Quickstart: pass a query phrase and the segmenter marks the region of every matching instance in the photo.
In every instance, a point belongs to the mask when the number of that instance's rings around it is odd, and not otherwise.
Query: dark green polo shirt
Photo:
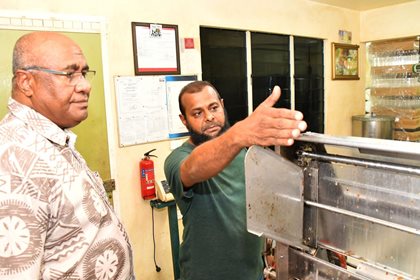
[[[194,146],[187,142],[173,151],[165,161],[165,174],[183,217],[184,230],[180,252],[181,280],[210,280],[229,279],[256,280],[262,274],[263,266],[261,254],[262,250],[262,239],[248,232],[246,228],[246,212],[244,162],[245,150],[241,151],[235,159],[221,172],[216,176],[206,181],[196,184],[185,192],[180,179],[180,166],[182,162],[193,150]]]

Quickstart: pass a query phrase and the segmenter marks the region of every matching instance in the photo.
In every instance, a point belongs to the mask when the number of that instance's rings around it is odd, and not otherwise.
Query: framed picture
[[[136,75],[155,75],[180,74],[179,51],[179,46],[178,29],[177,25],[157,24],[148,23],[132,22],[133,51],[134,53],[134,69]]]
[[[357,45],[346,44],[332,43],[332,80],[359,80],[359,75],[358,50],[359,46]]]

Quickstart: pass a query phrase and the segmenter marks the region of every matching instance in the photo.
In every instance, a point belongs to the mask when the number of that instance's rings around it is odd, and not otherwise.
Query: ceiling
[[[312,1],[340,7],[359,11],[363,11],[373,9],[404,3],[408,2],[417,1],[415,0],[309,0]]]

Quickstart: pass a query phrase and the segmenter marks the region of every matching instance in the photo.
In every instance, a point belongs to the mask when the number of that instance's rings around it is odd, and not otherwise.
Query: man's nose
[[[79,92],[86,92],[84,93],[89,94],[91,90],[91,85],[89,81],[83,78],[80,78],[78,82],[75,86],[76,91]]]
[[[210,111],[206,111],[206,120],[208,121],[212,121],[214,118],[213,112],[212,114]]]

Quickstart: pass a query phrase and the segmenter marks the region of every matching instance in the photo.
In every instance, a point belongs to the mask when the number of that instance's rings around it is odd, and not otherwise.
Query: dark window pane
[[[207,80],[217,87],[224,101],[231,124],[243,119],[248,115],[246,57],[246,46],[245,31],[240,31],[201,27],[200,29],[202,72],[203,80]],[[290,79],[290,67],[289,36],[256,32],[251,32],[253,110],[269,95],[276,84],[282,88],[282,95],[280,101],[274,106],[291,108]],[[308,131],[324,133],[324,89],[323,40],[300,37],[294,37],[294,62],[295,74],[294,78],[295,86],[295,108],[303,112],[308,123]]]
[[[271,92],[274,86],[277,85],[281,87],[282,91],[282,95],[279,102],[274,107],[281,107],[290,108],[290,64],[289,41],[289,36],[285,35],[252,32],[251,37],[252,72],[253,109],[255,109]]]
[[[246,73],[246,39],[244,31],[237,31],[213,28],[200,27],[201,58],[202,60],[202,79],[211,82],[218,90],[223,99],[228,115],[229,120],[232,125],[236,122],[245,118],[248,116],[247,88]]]
[[[295,74],[294,78],[295,84],[295,106],[296,110],[302,111],[308,124],[308,131],[323,133],[324,131],[324,84],[323,49],[323,41],[318,39],[299,37],[294,37],[294,52]]]

